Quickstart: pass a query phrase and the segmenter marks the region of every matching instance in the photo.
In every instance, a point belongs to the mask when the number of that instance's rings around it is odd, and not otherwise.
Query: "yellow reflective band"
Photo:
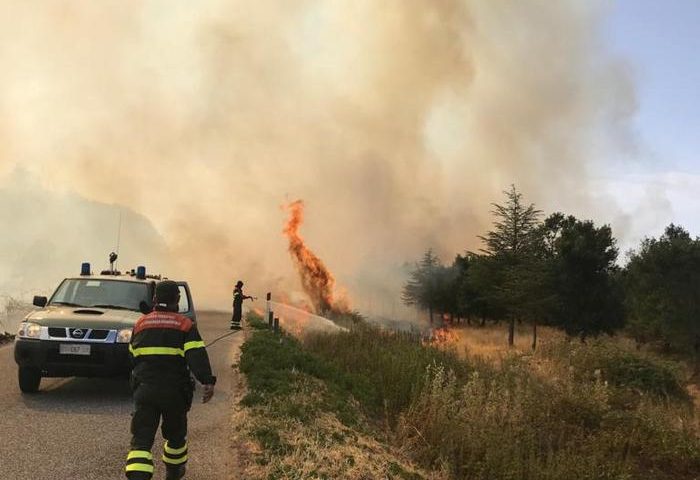
[[[174,449],[170,447],[169,446],[167,442],[164,446],[164,451],[169,454],[172,455],[179,455],[183,453],[187,450],[187,445],[184,446],[180,448]]]
[[[127,457],[127,460],[136,459],[134,458],[151,460],[153,459],[152,454],[148,451],[140,451],[136,450],[138,451],[130,451]]]
[[[179,465],[186,462],[189,456],[185,455],[179,459],[173,459],[169,458],[164,455],[163,455],[162,459],[164,463],[175,465]]]
[[[151,473],[155,472],[154,471],[154,466],[152,465],[137,463],[134,463],[126,465],[125,470],[126,472],[135,471]]]
[[[184,345],[184,352],[186,352],[189,350],[199,348],[205,348],[205,343],[202,341],[189,341],[191,342],[186,342]]]
[[[184,352],[182,349],[169,347],[141,347],[139,348],[131,349],[132,355],[136,357],[144,355],[165,355],[180,356],[184,356]]]

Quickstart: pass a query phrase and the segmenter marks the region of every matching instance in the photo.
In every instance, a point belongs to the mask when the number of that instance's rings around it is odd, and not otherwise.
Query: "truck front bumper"
[[[18,338],[15,342],[14,349],[15,362],[21,367],[29,367],[38,368],[44,377],[102,377],[117,376],[129,372],[131,368],[131,363],[128,350],[128,344],[114,343],[80,343],[80,345],[90,345],[90,355],[61,354],[60,349],[60,344],[67,344],[76,345],[78,342],[29,339]]]

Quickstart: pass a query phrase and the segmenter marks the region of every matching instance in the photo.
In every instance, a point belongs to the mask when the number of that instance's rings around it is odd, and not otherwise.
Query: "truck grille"
[[[106,339],[109,333],[109,330],[95,329],[97,330],[92,330],[88,338],[94,340],[102,340]]]
[[[50,327],[48,328],[49,336],[57,338],[66,338],[66,329],[62,327]]]
[[[48,334],[51,339],[67,339],[81,341],[103,341],[108,339],[111,330],[105,329],[73,328],[61,327],[48,327]]]
[[[88,329],[74,328],[70,328],[69,331],[69,336],[74,339],[84,339],[88,331]]]

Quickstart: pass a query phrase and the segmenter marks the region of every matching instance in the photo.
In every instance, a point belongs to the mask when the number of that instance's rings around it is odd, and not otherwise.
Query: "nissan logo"
[[[84,334],[83,330],[81,329],[75,329],[74,331],[73,329],[72,336],[75,338],[82,338]]]

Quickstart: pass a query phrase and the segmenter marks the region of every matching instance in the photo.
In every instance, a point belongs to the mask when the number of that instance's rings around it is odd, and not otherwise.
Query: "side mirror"
[[[37,306],[42,308],[46,306],[48,302],[48,300],[46,296],[34,296],[33,299],[33,305]]]
[[[140,312],[144,314],[148,314],[152,312],[153,309],[154,308],[145,301],[143,299],[139,304],[139,308]]]

